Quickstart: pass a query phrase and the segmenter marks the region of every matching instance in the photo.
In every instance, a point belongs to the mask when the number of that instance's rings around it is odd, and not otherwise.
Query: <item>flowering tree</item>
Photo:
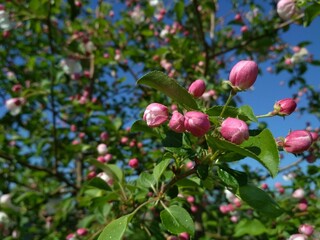
[[[310,65],[318,66],[320,62],[307,51],[308,41],[292,47],[282,40],[283,33],[295,25],[309,26],[320,11],[320,4],[316,1],[302,1],[284,0],[262,4],[257,1],[157,1],[98,1],[94,3],[82,1],[12,0],[0,5],[1,65],[0,173],[0,235],[2,239],[241,239],[319,239],[319,213],[319,167],[315,164],[319,156],[318,126],[309,126],[305,129],[288,129],[288,136],[275,136],[261,119],[268,117],[287,117],[295,111],[319,116],[319,90],[312,86],[304,76]],[[294,95],[277,101],[269,113],[257,116],[249,103],[241,104],[241,98],[259,79],[260,65],[271,59],[275,73],[286,72],[292,75],[287,87],[296,86],[308,97],[308,107],[300,108]],[[289,169],[295,169],[285,176],[293,181],[288,187],[278,183],[274,188],[266,184],[267,179]],[[296,154],[298,161],[279,169],[281,151]],[[262,168],[258,171],[251,171],[250,161],[256,161]],[[306,170],[298,166],[306,160],[309,164]],[[221,12],[220,6],[228,6],[228,12]]]

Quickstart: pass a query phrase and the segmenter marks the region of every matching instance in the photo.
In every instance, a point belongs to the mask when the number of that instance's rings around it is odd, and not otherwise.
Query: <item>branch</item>
[[[33,170],[45,172],[61,181],[62,181],[68,185],[69,186],[75,189],[79,189],[77,187],[61,174],[60,173],[51,171],[49,168],[47,168],[35,165],[32,165],[26,162],[20,161],[2,152],[0,152],[0,158],[2,158],[8,161],[13,162],[15,161],[13,160],[17,160],[17,164],[18,163],[23,166]]]
[[[173,179],[170,182],[163,186],[160,192],[160,195],[164,193],[171,187],[180,180],[189,176],[197,172],[196,167],[195,167],[190,170],[180,175],[175,175]]]
[[[247,45],[252,42],[269,36],[270,34],[291,24],[297,20],[302,18],[305,15],[302,13],[295,18],[287,21],[283,23],[276,25],[272,31],[266,31],[266,32],[262,34],[251,38],[241,43],[234,46],[220,51],[216,53],[212,56],[210,57],[213,58],[219,56],[236,49],[245,47]]]
[[[209,61],[210,60],[209,55],[209,48],[205,38],[205,34],[203,30],[202,19],[201,20],[201,15],[198,9],[199,4],[198,1],[199,0],[194,0],[193,3],[194,8],[195,12],[199,25],[199,34],[204,48],[205,54],[205,64],[204,75],[206,76],[208,71]]]
[[[298,165],[299,164],[304,161],[304,157],[301,157],[301,158],[294,162],[290,164],[279,169],[278,174],[287,170]],[[261,178],[259,179],[264,180],[268,178],[272,176],[269,174],[266,175],[261,177]]]

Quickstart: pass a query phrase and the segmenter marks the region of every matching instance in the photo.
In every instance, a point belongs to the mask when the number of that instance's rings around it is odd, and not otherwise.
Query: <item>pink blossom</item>
[[[303,189],[301,188],[299,188],[295,190],[292,195],[293,198],[302,199],[305,195],[305,193]]]
[[[189,111],[191,112],[187,112],[184,116],[185,118],[184,125],[185,129],[191,133],[193,135],[197,137],[201,137],[205,135],[210,129],[211,126],[210,123],[208,115],[205,114],[201,112],[193,111]]]
[[[174,111],[171,118],[169,122],[169,128],[173,131],[179,133],[181,133],[185,131],[184,123],[185,119],[183,115],[177,111]]]
[[[152,104],[148,105],[144,113],[143,118],[146,122],[149,127],[155,127],[159,126],[168,120],[168,108],[165,106],[161,104],[157,103],[150,103]]]
[[[285,151],[296,154],[301,153],[307,150],[308,150],[312,143],[313,142],[311,134],[307,131],[303,130],[297,130],[289,133],[285,138],[283,147]]]
[[[134,159],[130,159],[128,165],[132,168],[136,169],[139,165],[139,162],[137,158],[132,158]]]
[[[296,12],[295,0],[280,0],[277,4],[277,12],[282,19],[287,20],[291,18]]]
[[[314,227],[308,224],[302,224],[304,225],[300,225],[299,228],[299,232],[308,236],[311,236],[312,235],[314,231]]]
[[[198,98],[202,96],[205,91],[206,87],[205,82],[203,80],[199,79],[195,81],[189,86],[188,92],[196,98]]]
[[[297,106],[297,105],[294,99],[290,98],[287,98],[280,100],[275,103],[274,105],[274,109],[273,114],[276,114],[282,116],[287,116],[294,112]]]
[[[249,138],[249,132],[247,124],[243,121],[239,119],[229,117],[223,121],[221,125],[220,133],[226,140],[239,145],[240,144]]]
[[[254,61],[242,60],[237,63],[232,69],[229,76],[229,79],[232,85],[240,90],[245,90],[249,88],[253,85],[256,80],[258,73],[258,67],[256,63]]]

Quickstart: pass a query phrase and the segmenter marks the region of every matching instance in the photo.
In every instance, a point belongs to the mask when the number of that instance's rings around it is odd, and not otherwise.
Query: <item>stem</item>
[[[256,116],[256,118],[263,118],[272,117],[275,115],[271,112],[269,112],[269,113],[261,115]]]
[[[163,189],[160,191],[160,195],[162,195],[164,193],[177,182],[182,179],[187,177],[195,173],[196,173],[196,168],[194,168],[180,175],[175,175],[174,177],[168,184],[164,185]]]
[[[235,96],[237,92],[232,89],[230,92],[230,93],[226,102],[219,116],[220,117],[222,117],[227,107],[230,103],[233,97],[234,96]]]

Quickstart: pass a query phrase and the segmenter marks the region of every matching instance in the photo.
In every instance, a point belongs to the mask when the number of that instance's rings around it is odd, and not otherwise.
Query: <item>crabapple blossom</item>
[[[139,165],[139,162],[137,158],[132,158],[134,159],[130,159],[128,165],[132,168],[136,169]]]
[[[240,144],[249,138],[249,132],[247,124],[243,121],[239,119],[229,117],[223,121],[221,125],[220,133],[226,140],[239,145]]]
[[[97,146],[97,150],[100,155],[103,155],[107,153],[108,149],[107,150],[107,145],[102,143]]]
[[[272,113],[278,115],[283,116],[287,116],[294,112],[297,106],[297,105],[294,99],[290,98],[287,98],[280,100],[275,103],[274,105],[274,109]]]
[[[78,236],[84,236],[88,234],[88,230],[85,228],[79,228],[79,230],[78,228],[76,232]]]
[[[253,85],[256,80],[258,73],[258,65],[253,61],[246,60],[242,60],[237,63],[231,70],[229,77],[230,83],[231,81],[232,86],[240,90],[245,90],[249,88]]]
[[[12,98],[7,100],[6,100],[5,104],[7,109],[8,109],[11,115],[15,116],[19,114],[21,112],[22,106],[25,102],[25,99],[23,98]]]
[[[185,113],[184,117],[185,117],[184,125],[185,129],[191,133],[193,135],[197,137],[201,137],[205,135],[210,129],[211,126],[210,123],[208,115],[205,114],[201,112],[195,111],[192,111]]]
[[[299,226],[299,232],[302,234],[306,234],[304,235],[310,236],[312,235],[314,231],[314,227],[308,224],[304,224]]]
[[[292,195],[293,198],[302,199],[305,195],[305,193],[303,189],[301,188],[299,188],[295,190]]]
[[[205,91],[206,87],[205,82],[203,80],[199,79],[195,81],[189,86],[188,92],[196,98],[198,98],[202,96]]]
[[[277,12],[282,19],[287,20],[291,18],[296,12],[295,0],[280,0],[277,4]]]
[[[157,103],[150,103],[152,104],[148,105],[144,113],[143,118],[146,122],[149,127],[155,127],[159,126],[168,120],[168,108],[165,106],[161,104]]]
[[[296,154],[301,153],[304,151],[308,150],[311,145],[313,142],[311,134],[308,131],[304,130],[296,130],[291,132],[285,137],[283,145],[284,150],[290,153],[292,153]]]
[[[307,240],[307,236],[306,236],[302,234],[294,234],[290,236],[288,240]]]
[[[179,133],[181,133],[185,131],[184,123],[185,119],[183,115],[184,114],[179,113],[178,111],[174,111],[171,118],[169,122],[169,128],[173,131]]]

